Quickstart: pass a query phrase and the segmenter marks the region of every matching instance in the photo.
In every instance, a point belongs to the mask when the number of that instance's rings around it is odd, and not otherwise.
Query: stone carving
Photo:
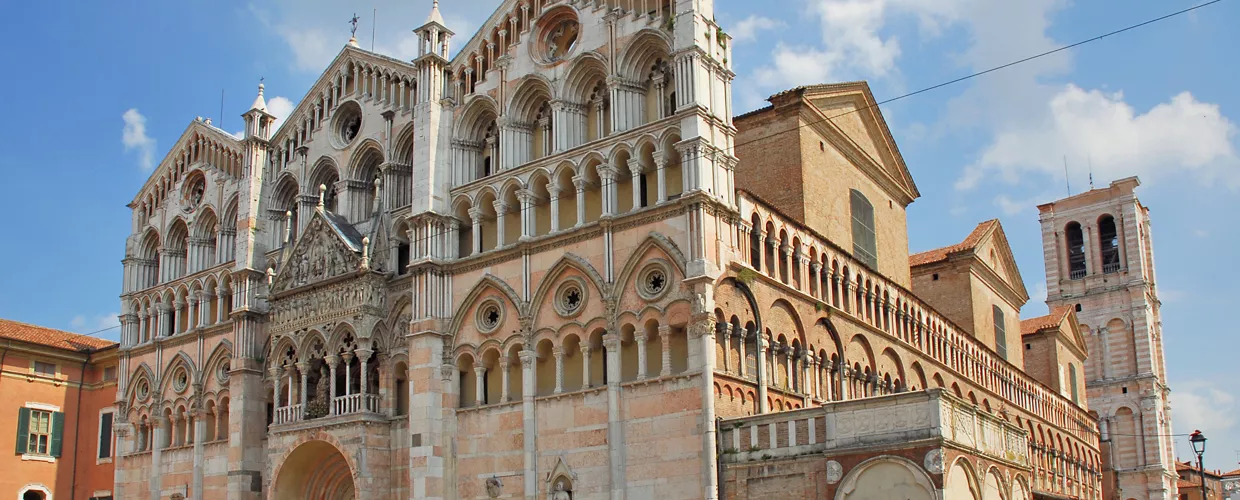
[[[826,479],[828,484],[836,484],[843,478],[843,472],[842,465],[838,462],[833,460],[829,460],[826,465]]]
[[[382,284],[366,280],[351,280],[272,301],[270,310],[273,334],[314,325],[350,316],[364,308],[370,308],[376,311],[383,311],[386,294],[382,288]]]
[[[571,500],[571,492],[567,491],[564,481],[562,480],[556,483],[553,491],[550,496],[552,500]]]
[[[937,448],[928,451],[923,460],[923,465],[927,472],[934,474],[942,474],[944,471],[943,454],[941,449]]]
[[[315,217],[308,226],[304,234],[298,241],[286,263],[280,270],[272,286],[273,294],[348,273],[359,268],[360,260],[357,251],[352,248],[320,217]]]
[[[326,366],[320,366],[320,375],[314,398],[308,402],[305,411],[306,419],[320,418],[326,416],[329,412],[330,404],[329,397],[329,373]]]
[[[485,485],[487,493],[489,498],[498,498],[502,493],[503,484],[497,477],[487,478]]]

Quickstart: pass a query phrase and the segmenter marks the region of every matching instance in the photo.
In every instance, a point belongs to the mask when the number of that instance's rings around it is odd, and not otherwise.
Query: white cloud
[[[137,151],[139,158],[139,165],[145,171],[151,170],[154,165],[154,155],[156,144],[155,140],[146,134],[146,118],[135,108],[131,108],[122,115],[124,126],[122,134],[122,142],[126,151]]]
[[[773,64],[759,67],[754,71],[757,84],[772,90],[800,85],[831,82],[860,74],[873,77],[883,77],[895,69],[895,61],[901,52],[896,38],[884,38],[879,34],[889,4],[888,0],[815,0],[811,2],[809,15],[814,16],[820,25],[822,43],[820,47],[802,45],[793,47],[779,42],[772,54]],[[738,24],[737,32],[744,34],[744,29],[757,28],[756,21],[747,25],[746,22],[756,18],[751,17]]]
[[[758,32],[763,31],[772,30],[781,27],[786,26],[785,22],[757,15],[751,15],[735,24],[729,33],[735,41],[747,41],[755,39]]]
[[[1238,418],[1240,407],[1237,403],[1235,394],[1221,388],[1211,381],[1195,380],[1176,384],[1171,399],[1172,407],[1172,421],[1178,434],[1199,430],[1209,437],[1211,448],[1224,451],[1207,455],[1207,467],[1211,467],[1211,462],[1216,463],[1213,467],[1217,468],[1219,463],[1230,463],[1230,450],[1240,449],[1240,444],[1236,441]],[[1177,446],[1186,445],[1186,439],[1177,437]]]
[[[70,328],[75,332],[85,334],[98,332],[102,330],[116,328],[119,324],[119,313],[112,313],[89,317],[82,315],[77,315],[72,318],[69,323]]]
[[[1202,181],[1224,180],[1233,188],[1240,186],[1232,173],[1240,164],[1232,139],[1237,133],[1237,126],[1221,114],[1218,105],[1200,102],[1187,92],[1183,92],[1143,113],[1138,113],[1124,99],[1122,93],[1106,93],[1096,90],[1085,90],[1069,83],[1050,99],[1047,113],[1001,130],[976,163],[968,167],[957,183],[959,189],[971,189],[990,173],[1013,182],[1030,172],[1062,178],[1065,158],[1081,163],[1081,159],[1089,159],[1095,178],[1104,180],[1139,175],[1147,181],[1165,175],[1190,175]]]
[[[781,42],[777,44],[772,56],[773,65],[759,68],[756,72],[755,77],[760,85],[768,88],[773,87],[785,88],[832,81],[835,77],[832,71],[837,55],[810,48],[800,47],[789,47]]]
[[[295,109],[295,104],[288,98],[281,96],[277,96],[267,101],[268,113],[276,117],[273,128],[277,130],[284,120]]]

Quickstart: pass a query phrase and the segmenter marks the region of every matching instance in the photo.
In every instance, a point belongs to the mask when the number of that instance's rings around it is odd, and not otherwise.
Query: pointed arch
[[[587,277],[587,281],[600,296],[599,300],[606,300],[609,290],[600,274],[589,261],[573,253],[565,253],[544,275],[530,302],[531,321],[537,324],[540,307],[560,281],[560,278],[567,269],[574,269]]]
[[[464,312],[475,306],[480,296],[489,289],[494,289],[508,300],[515,308],[519,318],[527,318],[527,306],[514,289],[503,280],[492,274],[487,273],[482,276],[460,304],[454,313],[452,322],[448,328],[454,344],[459,331],[467,316]]]
[[[645,260],[641,257],[652,248],[656,248],[665,254],[674,267],[674,271],[681,276],[686,276],[685,268],[687,260],[676,244],[664,235],[653,230],[642,243],[637,246],[629,256],[613,284],[612,297],[619,297],[623,295],[624,287],[632,279],[632,275],[638,271],[640,266]]]
[[[154,388],[157,380],[153,369],[145,362],[142,362],[132,371],[126,387],[125,396],[125,401],[133,401],[136,395],[135,393],[142,380],[146,380],[154,393]]]
[[[167,364],[160,379],[160,386],[154,393],[163,394],[172,378],[171,376],[178,367],[185,366],[187,373],[189,374],[191,387],[195,384],[201,381],[200,373],[192,359],[183,351],[178,351]]]
[[[608,73],[606,59],[595,51],[583,53],[574,59],[563,80],[560,95],[566,100],[581,104],[588,102],[590,95],[598,83],[605,83]]]
[[[629,44],[623,48],[618,57],[617,71],[624,77],[640,81],[645,79],[647,73],[657,59],[667,59],[673,45],[669,35],[660,30],[647,28],[639,31]]]

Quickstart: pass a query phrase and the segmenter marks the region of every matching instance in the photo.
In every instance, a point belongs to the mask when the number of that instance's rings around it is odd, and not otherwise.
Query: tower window
[[[1069,279],[1084,279],[1086,273],[1085,249],[1082,229],[1079,223],[1073,221],[1065,228],[1066,236],[1067,250],[1069,265]]]
[[[1082,312],[1083,308],[1081,304],[1077,303],[1079,304],[1075,304],[1075,312]]]
[[[1100,241],[1100,254],[1104,273],[1114,273],[1120,270],[1119,243],[1115,221],[1113,217],[1109,215],[1104,215],[1098,222]]]
[[[868,265],[873,269],[877,269],[876,240],[873,206],[863,194],[854,189],[851,193],[851,215],[852,221],[853,253],[854,257]]]

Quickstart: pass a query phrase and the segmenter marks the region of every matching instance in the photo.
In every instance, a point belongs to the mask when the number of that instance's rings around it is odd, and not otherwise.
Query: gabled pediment
[[[973,250],[976,257],[984,263],[1002,280],[1010,286],[1024,301],[1028,301],[1028,292],[1024,284],[1005,234],[997,218],[982,235],[978,245]]]
[[[771,101],[777,106],[791,96],[798,96],[811,105],[811,112],[803,118],[811,127],[827,137],[840,152],[853,160],[880,185],[891,191],[891,195],[906,205],[916,199],[920,194],[891,134],[890,130],[866,82],[848,82],[844,83],[803,87],[772,96]]]
[[[156,166],[143,187],[131,203],[139,203],[147,193],[149,187],[169,175],[178,175],[176,171],[179,162],[189,161],[191,165],[199,163],[224,175],[236,179],[241,178],[244,160],[242,145],[240,139],[208,123],[204,120],[195,119],[191,121],[174,144]]]
[[[313,213],[311,220],[282,264],[271,286],[271,295],[277,295],[283,292],[357,272],[361,268],[363,247],[360,235],[345,222],[334,215],[317,208]]]

